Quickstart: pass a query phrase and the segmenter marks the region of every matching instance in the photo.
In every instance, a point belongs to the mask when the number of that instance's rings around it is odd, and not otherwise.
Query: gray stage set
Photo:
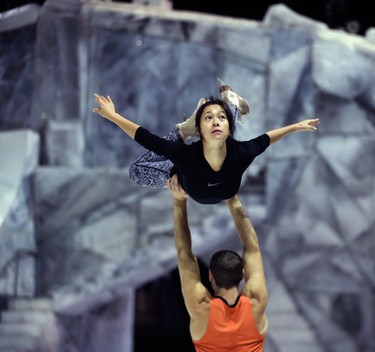
[[[262,248],[269,291],[267,352],[375,352],[375,236],[374,231],[375,197],[375,35],[373,27],[362,37],[331,29],[324,24],[299,15],[281,4],[272,6],[261,22],[170,10],[158,7],[100,1],[49,0],[42,7],[31,4],[0,14],[0,70],[1,80],[0,131],[0,286],[1,301],[0,351],[77,352],[136,352],[133,336],[136,314],[137,289],[176,268],[172,228],[172,199],[167,189],[152,189],[136,185],[127,177],[130,164],[144,150],[114,125],[92,113],[94,92],[111,96],[119,112],[156,133],[164,135],[186,116],[190,115],[201,97],[218,93],[217,76],[250,101],[251,111],[239,128],[238,139],[252,138],[268,130],[306,118],[318,117],[322,120],[317,132],[291,134],[257,158],[244,177],[240,195],[254,220]],[[194,248],[203,262],[219,247],[240,249],[226,204],[200,205],[190,201],[189,206]],[[188,350],[170,348],[171,352]]]

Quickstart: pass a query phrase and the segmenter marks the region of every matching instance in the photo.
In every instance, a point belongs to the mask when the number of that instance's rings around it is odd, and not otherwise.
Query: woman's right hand
[[[99,104],[99,108],[93,108],[92,110],[93,112],[98,114],[103,117],[109,119],[116,114],[115,108],[114,104],[109,96],[106,97],[98,95],[97,93],[94,93],[95,101]]]

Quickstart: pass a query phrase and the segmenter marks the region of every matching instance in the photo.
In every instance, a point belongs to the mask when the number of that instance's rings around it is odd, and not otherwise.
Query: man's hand
[[[180,200],[185,200],[189,197],[188,195],[179,183],[177,175],[173,175],[170,179],[168,179],[166,184],[168,189],[169,189],[175,199]]]

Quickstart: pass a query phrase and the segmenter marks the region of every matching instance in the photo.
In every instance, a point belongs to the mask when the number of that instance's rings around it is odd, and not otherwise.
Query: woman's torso
[[[203,204],[214,204],[230,198],[237,194],[242,180],[242,176],[253,160],[267,148],[269,144],[269,137],[265,134],[249,141],[237,141],[230,137],[226,140],[227,146],[227,154],[221,169],[215,172],[210,166],[204,157],[203,150],[203,146],[200,140],[190,144],[186,144],[181,141],[168,141],[163,138],[157,136],[142,128],[136,140],[146,148],[164,156],[171,160],[174,165],[174,167],[171,173],[176,173],[182,186],[192,199]]]

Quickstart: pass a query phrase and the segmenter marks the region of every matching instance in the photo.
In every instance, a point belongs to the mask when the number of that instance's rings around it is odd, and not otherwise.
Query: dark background
[[[279,1],[254,0],[247,2],[243,0],[220,1],[214,0],[200,0],[196,1],[188,0],[171,0],[173,9],[178,10],[185,10],[210,14],[223,15],[233,17],[250,19],[259,21],[263,19],[268,7],[274,4],[283,3],[293,10],[300,14],[321,22],[325,23],[332,29],[341,29],[347,32],[354,34],[364,35],[367,29],[371,27],[375,27],[375,12],[370,9],[370,2],[363,0],[315,0],[303,1],[299,0]],[[8,0],[0,2],[0,13],[26,4],[34,3],[42,5],[46,0]],[[117,2],[131,3],[131,0],[118,0]],[[149,2],[145,0],[144,5]]]

